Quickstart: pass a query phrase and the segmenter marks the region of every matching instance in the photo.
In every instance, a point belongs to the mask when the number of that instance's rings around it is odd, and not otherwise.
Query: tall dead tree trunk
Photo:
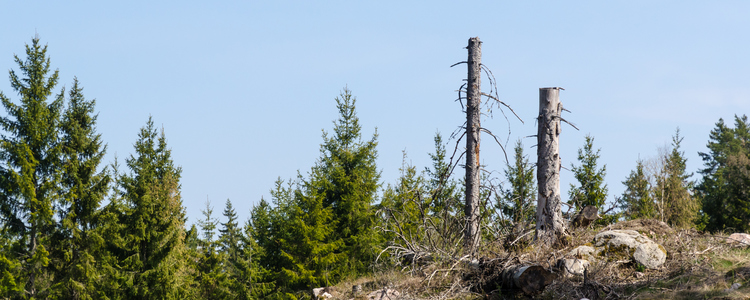
[[[478,37],[469,38],[468,49],[468,59],[467,106],[466,111],[467,115],[466,132],[466,161],[465,168],[466,172],[465,183],[465,205],[466,227],[464,235],[465,241],[465,245],[467,252],[474,253],[479,243],[480,216],[479,205],[480,173],[479,153],[480,145],[480,128],[481,80],[480,76],[481,66],[481,42]]]
[[[536,238],[546,244],[551,245],[558,243],[565,243],[564,239],[567,234],[566,225],[562,217],[561,208],[560,179],[561,159],[559,155],[559,137],[561,130],[561,119],[562,105],[559,99],[559,92],[561,88],[554,87],[550,88],[540,88],[538,125],[537,166],[538,191],[537,210]]]

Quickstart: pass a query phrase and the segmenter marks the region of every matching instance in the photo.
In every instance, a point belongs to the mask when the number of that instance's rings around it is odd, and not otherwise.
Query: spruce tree
[[[204,237],[200,241],[201,248],[199,252],[199,259],[197,267],[198,274],[198,282],[200,287],[199,298],[204,299],[234,299],[230,289],[227,272],[224,269],[224,258],[223,254],[217,250],[218,242],[213,240],[213,238],[218,221],[213,216],[213,208],[207,199],[205,209],[201,211],[205,218],[198,222]]]
[[[504,172],[509,188],[500,190],[498,205],[504,214],[510,217],[513,224],[522,225],[529,224],[533,222],[535,218],[536,188],[534,172],[535,166],[529,162],[529,158],[523,154],[523,145],[519,139],[514,148],[514,165],[508,163]]]
[[[604,206],[608,191],[607,184],[603,181],[606,174],[606,165],[602,166],[600,170],[598,167],[598,160],[600,157],[600,149],[593,151],[593,143],[594,139],[591,135],[586,135],[584,147],[578,150],[578,160],[581,165],[579,166],[572,165],[572,171],[577,181],[577,184],[571,184],[569,194],[570,198],[569,202],[578,210],[590,205],[598,208],[600,212],[604,212]],[[611,216],[603,216],[597,223],[610,223],[615,221],[617,217]]]
[[[272,210],[268,202],[261,198],[260,202],[252,208],[250,216],[245,225],[245,232],[243,236],[243,253],[249,263],[247,268],[242,269],[242,280],[248,284],[247,291],[240,295],[249,299],[271,299],[271,294],[278,294],[278,285],[275,284],[274,268],[276,264],[273,263],[272,258],[276,248],[272,240],[274,233],[271,220]]]
[[[185,215],[180,194],[180,181],[181,168],[174,165],[163,129],[159,135],[150,117],[146,125],[142,128],[135,144],[135,155],[131,155],[126,161],[130,174],[120,176],[124,199],[126,203],[123,238],[125,242],[121,250],[120,265],[127,277],[124,298],[157,299],[174,299],[184,296],[187,278],[180,275],[184,270],[184,225]]]
[[[395,186],[388,184],[383,194],[379,207],[383,212],[383,226],[387,231],[384,236],[386,240],[412,243],[421,241],[424,236],[421,232],[420,228],[424,219],[432,210],[429,196],[424,190],[424,178],[416,172],[416,167],[405,164],[406,158],[405,152],[402,161],[401,174]]]
[[[435,152],[429,154],[432,164],[432,168],[425,168],[425,188],[429,195],[429,204],[430,214],[437,218],[433,218],[438,235],[445,244],[442,248],[448,248],[448,245],[455,245],[452,238],[462,238],[463,233],[460,229],[464,224],[464,206],[463,199],[465,194],[463,190],[455,179],[451,177],[451,166],[446,157],[446,146],[440,133],[436,133],[433,139],[434,142]]]
[[[321,286],[327,286],[335,283],[342,278],[342,272],[339,266],[342,262],[343,255],[338,250],[343,246],[340,240],[332,240],[334,226],[329,226],[332,220],[331,209],[323,206],[323,198],[315,194],[311,187],[302,185],[300,178],[294,185],[291,181],[286,185],[279,179],[271,192],[273,208],[263,200],[252,212],[253,232],[255,240],[262,252],[258,253],[261,268],[268,271],[266,278],[258,278],[260,282],[274,281],[276,289],[271,293],[274,297],[287,297],[289,293]]]
[[[109,189],[110,177],[106,170],[98,170],[106,149],[101,140],[101,134],[96,133],[96,115],[94,111],[95,101],[85,99],[76,78],[69,93],[69,103],[61,124],[62,139],[61,143],[62,157],[62,209],[60,217],[59,229],[53,237],[55,257],[55,296],[66,299],[91,299],[99,295],[96,285],[100,268],[98,267],[105,242],[98,229],[97,214],[101,201],[105,198]]]
[[[624,214],[627,219],[644,219],[655,218],[657,213],[654,201],[652,195],[652,190],[647,177],[644,171],[644,167],[642,159],[637,161],[636,169],[632,171],[623,183],[626,188],[620,200]]]
[[[120,179],[122,175],[118,158],[115,154],[113,163],[109,166],[111,181],[110,187],[107,198],[107,203],[97,211],[95,219],[97,226],[95,230],[104,240],[103,249],[99,254],[97,267],[99,268],[98,272],[99,278],[95,283],[99,294],[104,296],[99,298],[122,299],[124,296],[124,287],[128,286],[129,276],[121,267],[121,258],[125,256],[127,245],[125,238],[125,229],[128,221],[126,213],[128,209],[126,201],[122,198],[123,193]]]
[[[222,214],[225,218],[226,222],[221,223],[220,234],[218,242],[219,250],[222,255],[223,261],[223,270],[227,276],[227,286],[236,299],[250,299],[251,290],[249,282],[251,281],[252,266],[249,260],[253,254],[249,252],[245,252],[243,247],[253,247],[253,245],[245,241],[242,230],[237,221],[237,215],[231,201],[227,199],[224,210]]]
[[[686,173],[686,159],[683,152],[680,151],[680,145],[683,139],[678,128],[672,140],[672,148],[669,154],[666,158],[665,171],[666,177],[660,178],[657,182],[657,193],[664,193],[656,197],[663,197],[667,206],[667,221],[670,225],[683,228],[692,227],[698,217],[699,205],[691,193],[693,183],[687,179],[693,175]]]
[[[335,99],[340,118],[334,122],[333,136],[329,137],[324,131],[320,158],[310,172],[309,179],[305,182],[306,190],[306,199],[311,200],[321,196],[323,208],[330,208],[334,228],[330,241],[343,240],[345,251],[350,260],[343,266],[353,273],[366,272],[368,266],[377,254],[377,246],[380,241],[377,233],[374,229],[375,213],[372,206],[376,200],[380,174],[376,168],[377,149],[377,133],[368,141],[361,141],[361,128],[356,112],[356,98],[352,96],[351,91],[345,88],[339,97]]]
[[[335,226],[330,226],[334,219],[332,213],[333,209],[324,205],[324,197],[316,192],[315,183],[304,182],[301,188],[293,190],[294,203],[287,208],[286,214],[289,218],[287,224],[284,228],[286,238],[281,239],[282,257],[283,263],[280,278],[285,285],[293,290],[308,290],[313,287],[328,286],[335,284],[346,275],[346,269],[341,267],[345,262],[344,258],[346,254],[339,252],[343,245],[341,239],[336,239]]]
[[[227,199],[222,215],[226,218],[226,222],[221,223],[219,242],[220,251],[227,254],[227,258],[229,262],[233,262],[237,260],[240,250],[240,241],[242,237],[242,233],[237,220],[237,215],[231,201]]]
[[[733,128],[726,125],[723,119],[719,119],[714,129],[710,132],[707,153],[699,153],[704,163],[704,168],[698,172],[703,176],[696,188],[698,196],[702,199],[703,220],[705,229],[712,231],[729,229],[744,232],[750,230],[750,196],[745,192],[750,175],[747,171],[749,167],[747,161],[750,154],[750,129],[747,116],[744,115],[740,117],[735,115]]]
[[[17,248],[12,256],[5,259],[19,262],[21,273],[16,275],[18,284],[23,282],[24,297],[35,298],[44,298],[50,287],[48,263],[50,259],[50,237],[55,227],[55,204],[59,198],[60,158],[61,150],[59,140],[60,121],[63,105],[64,91],[53,97],[53,90],[58,82],[58,71],[50,72],[50,60],[47,56],[47,46],[41,46],[38,37],[32,39],[32,45],[26,45],[26,60],[13,56],[22,73],[21,77],[11,69],[10,74],[11,88],[20,95],[20,103],[14,103],[0,91],[0,100],[7,113],[0,118],[0,126],[4,132],[0,141],[0,158],[2,162],[0,169],[0,211],[2,215],[4,230],[12,236]]]

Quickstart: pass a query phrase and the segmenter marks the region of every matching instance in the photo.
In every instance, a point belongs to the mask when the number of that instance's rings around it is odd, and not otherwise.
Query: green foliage
[[[642,160],[637,161],[636,169],[632,171],[623,183],[626,188],[620,200],[623,205],[621,207],[626,218],[630,220],[635,219],[642,219],[655,218],[657,215],[656,207],[652,195],[652,188],[644,171],[644,165]]]
[[[199,225],[203,234],[203,239],[199,240],[200,250],[198,253],[197,276],[197,282],[199,286],[199,291],[197,297],[203,299],[235,299],[230,288],[230,284],[228,274],[225,270],[225,253],[217,251],[217,246],[218,242],[213,240],[214,233],[218,221],[212,216],[213,212],[213,208],[207,199],[205,209],[201,211],[205,219],[199,220]]]
[[[512,224],[530,224],[534,222],[536,206],[535,202],[537,191],[534,173],[535,166],[529,162],[528,156],[525,156],[523,152],[523,145],[519,139],[514,148],[514,165],[508,163],[504,172],[509,188],[505,189],[501,187],[496,206],[502,211],[504,215],[509,217]]]
[[[605,202],[607,197],[608,189],[604,179],[606,175],[606,164],[598,170],[598,160],[600,157],[600,149],[593,151],[593,143],[594,139],[591,135],[586,135],[584,147],[578,150],[578,161],[582,164],[579,166],[572,165],[572,170],[578,183],[571,185],[569,193],[570,198],[569,202],[578,211],[587,206],[594,206],[598,208],[600,213],[601,219],[597,220],[597,224],[609,224],[615,222],[619,216],[613,215],[603,215]]]
[[[5,133],[0,141],[0,158],[2,162],[0,169],[0,211],[2,215],[4,230],[10,233],[19,244],[26,246],[7,259],[21,263],[20,272],[15,278],[25,281],[23,291],[27,297],[45,297],[50,284],[48,273],[50,239],[54,226],[54,204],[58,200],[60,172],[60,154],[59,129],[64,96],[64,91],[51,98],[54,89],[58,82],[58,71],[50,72],[50,60],[46,55],[47,47],[41,45],[38,38],[34,38],[31,45],[26,45],[26,60],[13,56],[24,77],[20,77],[11,69],[10,74],[11,87],[20,95],[20,103],[16,104],[0,92],[0,100],[8,115],[0,116],[0,126]]]
[[[111,179],[106,170],[97,171],[107,147],[102,145],[101,135],[95,132],[96,118],[94,111],[95,101],[86,101],[76,78],[69,94],[69,103],[61,125],[62,139],[61,143],[62,153],[62,207],[58,229],[53,236],[55,280],[57,282],[53,288],[54,296],[65,299],[92,299],[99,295],[96,279],[99,275],[100,258],[104,255],[104,241],[98,226],[97,213],[101,202],[107,194]]]
[[[680,151],[680,144],[683,139],[680,135],[678,127],[672,141],[672,147],[670,152],[666,158],[663,172],[665,176],[659,177],[657,181],[656,194],[656,198],[662,198],[666,206],[666,218],[668,223],[673,226],[683,228],[692,227],[698,216],[699,204],[690,193],[693,183],[687,179],[693,175],[686,173],[686,159],[683,152]]]
[[[401,175],[396,185],[388,185],[383,194],[382,200],[377,207],[381,213],[379,227],[382,231],[388,246],[398,246],[404,249],[413,249],[414,245],[437,251],[447,252],[460,251],[455,245],[463,245],[459,242],[462,237],[461,229],[464,224],[463,211],[463,205],[460,201],[462,194],[456,181],[450,178],[449,163],[445,161],[445,146],[439,133],[434,137],[435,147],[435,153],[429,154],[433,163],[431,168],[425,168],[424,172],[417,173],[416,168],[406,163],[407,157],[404,153]]]
[[[223,255],[222,268],[227,277],[227,281],[226,285],[234,299],[250,299],[251,287],[249,283],[252,279],[252,266],[250,262],[252,255],[249,251],[245,252],[244,247],[253,247],[253,245],[247,243],[242,231],[238,224],[236,211],[234,209],[231,201],[227,199],[222,215],[226,218],[226,222],[221,223],[220,233],[218,241],[219,252]]]
[[[136,153],[125,160],[131,174],[119,176],[125,202],[124,209],[122,235],[124,242],[118,252],[119,265],[122,269],[121,274],[125,279],[123,293],[125,298],[158,299],[172,299],[182,297],[187,291],[186,276],[180,276],[185,269],[183,257],[184,251],[184,209],[180,195],[180,167],[175,166],[171,158],[171,150],[167,148],[166,139],[163,130],[159,136],[150,117],[146,126],[142,128],[135,144]]]
[[[323,206],[322,198],[298,182],[294,185],[290,180],[286,185],[279,179],[271,192],[273,208],[264,199],[252,210],[252,236],[259,250],[256,254],[260,263],[257,269],[262,272],[255,282],[274,282],[276,289],[271,292],[269,297],[283,295],[289,292],[313,287],[324,286],[337,282],[342,276],[339,265],[343,262],[343,255],[340,250],[344,244],[339,240],[332,240],[333,230],[331,208]]]
[[[430,200],[425,190],[425,178],[416,172],[416,167],[406,164],[406,153],[404,153],[402,166],[400,170],[401,174],[395,186],[388,184],[384,192],[379,206],[383,212],[382,226],[386,231],[384,234],[384,238],[389,241],[408,239],[412,242],[420,242],[423,237],[419,228],[422,226],[422,219],[425,215],[430,213],[433,208],[428,201]]]
[[[324,132],[320,158],[312,168],[307,179],[300,174],[296,181],[285,183],[279,179],[271,192],[272,204],[262,200],[252,211],[250,225],[246,231],[252,236],[245,243],[245,255],[250,257],[250,279],[254,282],[250,295],[263,295],[267,298],[285,298],[293,291],[334,284],[346,277],[365,272],[377,253],[380,238],[374,230],[374,209],[372,205],[375,200],[379,177],[375,162],[376,157],[377,133],[370,141],[361,142],[359,120],[356,115],[355,104],[356,100],[346,88],[336,100],[340,116],[334,123],[334,134],[330,137]]]
[[[432,221],[437,236],[441,238],[437,246],[447,250],[449,245],[455,245],[457,240],[462,237],[463,233],[461,227],[464,226],[464,207],[463,198],[464,192],[457,181],[451,177],[451,165],[446,156],[446,146],[440,133],[436,133],[434,140],[435,153],[429,153],[432,163],[432,168],[425,168],[426,182],[426,190],[428,194],[429,211],[429,215],[433,216]]]
[[[329,242],[340,240],[344,243],[342,251],[346,253],[347,261],[336,267],[342,275],[348,273],[355,274],[366,272],[369,265],[375,258],[380,240],[374,228],[375,214],[372,204],[376,201],[380,175],[376,168],[377,149],[377,133],[368,141],[361,141],[361,129],[356,112],[356,99],[347,88],[335,99],[340,118],[334,122],[334,134],[330,138],[325,131],[321,148],[321,156],[312,169],[308,179],[303,182],[305,189],[299,200],[315,202],[319,198],[324,209],[331,209],[330,213],[333,230]]]
[[[0,297],[6,299],[10,298],[14,295],[16,295],[22,291],[22,283],[18,282],[14,274],[18,272],[19,263],[15,261],[9,259],[2,253],[0,253]]]
[[[750,162],[748,158],[750,154],[750,131],[747,116],[743,115],[742,117],[735,116],[735,128],[729,128],[721,118],[717,123],[715,128],[709,133],[708,153],[699,153],[704,163],[704,168],[698,172],[703,176],[696,188],[697,194],[702,201],[703,225],[706,230],[715,231],[729,229],[742,232],[750,231],[750,195],[747,191],[750,186]]]

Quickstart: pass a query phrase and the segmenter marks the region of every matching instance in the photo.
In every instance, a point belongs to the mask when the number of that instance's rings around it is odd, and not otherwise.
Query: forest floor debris
[[[634,220],[597,228],[580,228],[571,232],[571,242],[568,247],[560,249],[538,247],[533,242],[524,248],[509,252],[502,250],[502,241],[483,247],[478,271],[475,263],[459,263],[438,260],[425,265],[380,266],[372,277],[344,282],[338,285],[336,290],[352,292],[352,286],[358,284],[363,288],[357,297],[350,292],[337,295],[337,299],[363,299],[372,292],[386,288],[399,292],[397,299],[582,299],[746,299],[750,298],[750,247],[734,247],[726,242],[727,234],[707,234],[691,229],[685,230],[673,229],[662,222],[651,220]],[[562,272],[556,262],[578,246],[590,244],[596,234],[607,229],[621,229],[634,230],[647,236],[667,250],[667,261],[658,269],[649,269],[630,260],[609,261],[605,260],[591,261],[584,276],[560,276]],[[519,263],[538,266],[557,274],[555,280],[540,292],[531,295],[488,281],[491,276],[499,276],[486,268],[500,269],[500,265]]]

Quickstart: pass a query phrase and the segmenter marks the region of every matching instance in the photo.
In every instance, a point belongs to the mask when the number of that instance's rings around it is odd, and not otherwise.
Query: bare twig
[[[496,142],[501,148],[505,157],[506,163],[509,163],[508,156],[507,158],[507,153],[504,147],[500,142],[496,136],[486,128],[480,127],[480,131],[482,131],[488,134],[492,137],[493,137]]]
[[[485,93],[481,93],[481,95],[482,95],[497,101],[498,102],[509,109],[518,119],[520,121],[523,123],[525,123],[524,122],[509,105],[500,100],[496,97]]]

